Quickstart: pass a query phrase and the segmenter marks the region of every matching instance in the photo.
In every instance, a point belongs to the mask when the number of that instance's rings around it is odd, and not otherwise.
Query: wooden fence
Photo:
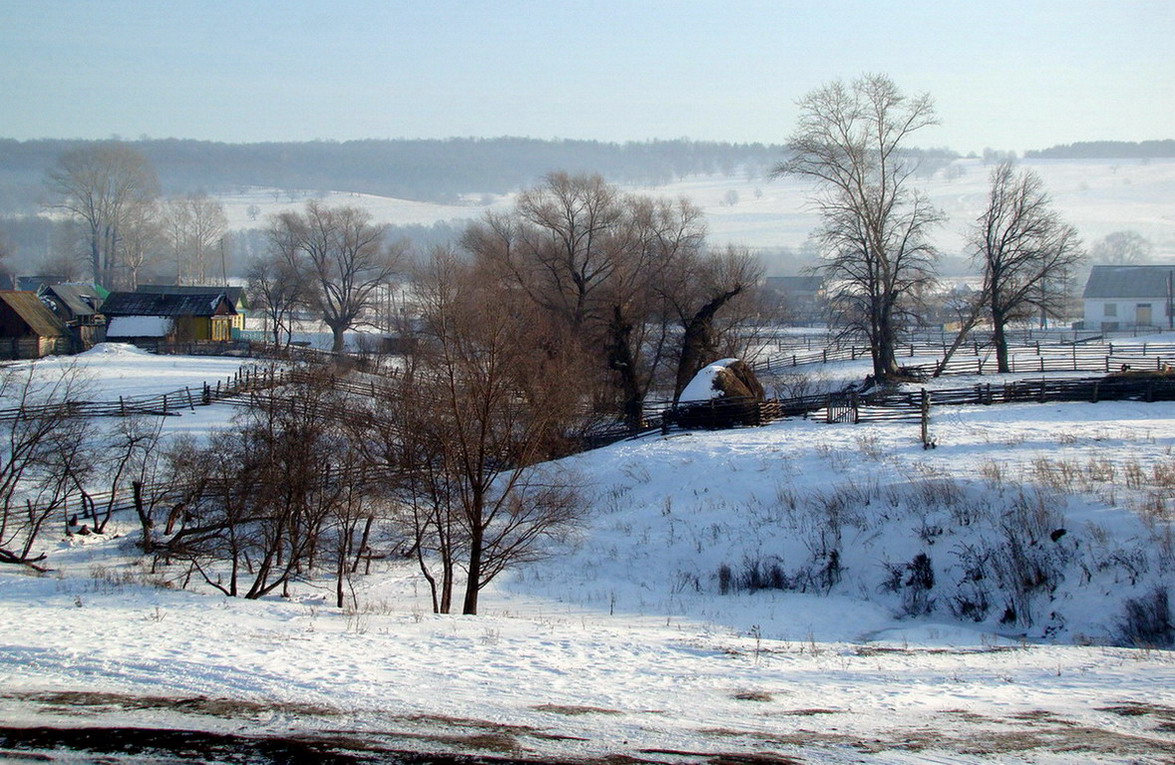
[[[194,410],[196,406],[204,406],[252,391],[276,387],[289,381],[291,376],[288,371],[271,368],[244,368],[235,375],[214,384],[207,383],[195,389],[188,387],[165,393],[148,396],[120,396],[117,401],[67,401],[55,404],[14,407],[0,409],[0,421],[54,417],[117,417],[141,414],[154,415],[178,414],[182,410]]]

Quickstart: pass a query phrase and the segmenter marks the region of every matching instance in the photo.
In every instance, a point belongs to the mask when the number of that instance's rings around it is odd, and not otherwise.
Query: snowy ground
[[[1061,216],[1078,227],[1083,240],[1090,244],[1115,231],[1135,230],[1154,243],[1157,263],[1175,257],[1175,220],[1169,203],[1175,194],[1175,160],[1025,160],[1021,165],[1039,173]],[[801,179],[706,176],[683,179],[667,185],[631,188],[633,192],[675,198],[684,195],[704,210],[711,244],[721,247],[729,242],[754,248],[801,247],[819,223],[819,215],[810,207],[811,186]],[[977,159],[961,159],[932,177],[915,183],[949,219],[933,236],[933,241],[945,254],[963,253],[965,232],[981,212],[986,201],[990,168]],[[464,205],[443,205],[332,191],[320,197],[325,204],[362,206],[380,223],[404,225],[479,219],[487,209],[506,210],[513,202],[512,195],[480,197],[472,194]],[[303,198],[267,189],[255,189],[221,197],[233,229],[265,226],[268,215],[305,204]],[[729,205],[732,193],[739,201]],[[256,218],[247,214],[255,206]]]
[[[1171,584],[1170,522],[1147,514],[1156,471],[1173,463],[1175,412],[1169,403],[936,408],[932,424],[939,448],[922,451],[916,425],[848,425],[787,421],[756,429],[646,437],[566,460],[591,499],[588,524],[549,559],[522,569],[485,592],[478,617],[431,615],[425,585],[411,568],[389,567],[357,582],[357,608],[337,611],[327,583],[302,585],[291,598],[250,602],[161,586],[174,572],[152,571],[133,555],[133,534],[54,542],[47,576],[0,568],[0,720],[9,728],[29,725],[182,728],[242,734],[308,735],[351,747],[356,741],[393,750],[452,751],[536,759],[764,762],[1170,762],[1175,755],[1175,653],[1114,646],[1126,598]],[[1025,550],[1042,550],[1060,577],[1049,592],[1028,593],[1016,604],[1033,612],[1033,623],[1002,622],[1000,593],[981,621],[957,618],[947,605],[962,589],[965,549],[1002,544],[1012,518],[1068,533]],[[95,400],[126,391],[158,393],[230,374],[237,360],[152,356],[111,349],[78,357],[91,371]],[[721,592],[719,570],[725,564],[738,573],[752,560],[774,564],[796,581],[815,574],[809,591]],[[919,551],[934,561],[936,602],[921,616],[911,589],[882,587],[893,565],[904,565]],[[838,582],[823,587],[816,572],[835,506],[842,571]],[[214,406],[168,420],[169,430],[199,431],[227,419],[232,409]]]

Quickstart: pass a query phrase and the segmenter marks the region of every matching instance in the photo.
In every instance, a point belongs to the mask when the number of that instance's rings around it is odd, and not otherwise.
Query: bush
[[[1139,598],[1125,600],[1123,620],[1119,624],[1120,639],[1127,644],[1140,647],[1169,647],[1175,645],[1175,627],[1171,620],[1168,589],[1164,587],[1158,587],[1149,594]]]

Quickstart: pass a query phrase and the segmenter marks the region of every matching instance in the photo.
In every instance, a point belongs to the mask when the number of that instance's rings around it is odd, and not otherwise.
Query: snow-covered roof
[[[172,321],[169,317],[157,316],[117,316],[110,319],[106,334],[108,338],[157,337],[166,337],[172,329]]]

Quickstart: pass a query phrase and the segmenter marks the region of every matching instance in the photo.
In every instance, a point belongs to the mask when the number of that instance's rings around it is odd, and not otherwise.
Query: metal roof
[[[44,293],[50,293],[52,298],[58,300],[66,306],[74,317],[90,316],[97,313],[97,308],[102,302],[102,296],[93,285],[81,284],[57,284],[44,287]]]
[[[173,294],[155,294],[135,292],[112,292],[103,304],[102,313],[108,316],[208,316],[237,313],[231,303],[222,292],[213,291],[202,293],[177,295]],[[219,310],[223,302],[224,310]]]
[[[26,291],[0,291],[0,300],[7,304],[34,333],[42,337],[56,337],[65,336],[67,332],[64,323],[43,304],[34,292]]]
[[[245,289],[240,286],[202,286],[180,285],[139,285],[135,291],[141,293],[157,294],[186,295],[224,294],[235,309],[247,308]]]
[[[1166,298],[1168,294],[1168,277],[1175,279],[1175,265],[1094,265],[1092,269],[1083,294],[1085,299],[1146,298]]]

